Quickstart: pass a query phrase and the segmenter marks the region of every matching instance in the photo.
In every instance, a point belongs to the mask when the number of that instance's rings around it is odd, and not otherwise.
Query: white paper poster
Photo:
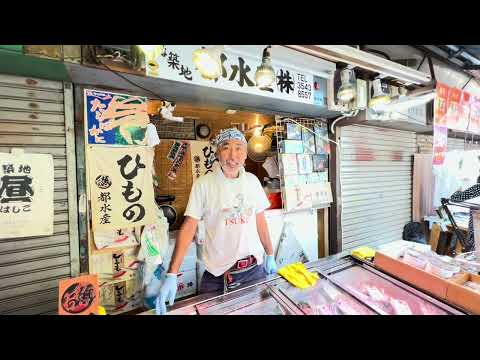
[[[88,149],[89,182],[91,194],[93,231],[101,230],[130,228],[136,226],[156,223],[156,206],[154,197],[152,171],[153,161],[153,148],[140,146],[112,147],[108,146],[90,145]]]
[[[54,167],[52,154],[26,154],[21,152],[12,154],[0,153],[0,238],[4,238],[53,235],[53,227],[54,205],[53,199],[54,193]]]
[[[214,147],[207,141],[190,141],[191,159],[192,167],[192,171],[193,181],[194,181],[201,176],[213,171],[219,166],[218,160],[216,159]]]
[[[112,229],[108,230],[99,230],[94,233],[94,239],[95,245],[97,249],[126,247],[130,246],[139,245],[138,241],[136,239],[133,229]]]

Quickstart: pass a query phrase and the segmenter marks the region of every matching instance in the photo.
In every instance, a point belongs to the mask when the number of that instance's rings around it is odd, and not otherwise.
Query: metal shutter
[[[340,128],[340,144],[341,150],[340,163],[342,250],[348,250],[363,245],[377,245],[382,243],[401,239],[404,225],[411,220],[412,167],[413,155],[416,151],[416,133],[384,128],[353,125]]]
[[[75,140],[73,130],[73,97],[71,84],[53,81],[20,77],[0,74],[0,152],[10,152],[12,147],[23,148],[26,153],[48,153],[53,155],[55,183],[54,194],[54,235],[45,237],[36,237],[0,239],[0,314],[33,314],[56,313],[57,305],[59,279],[78,275],[79,267],[78,230],[76,190]]]
[[[465,144],[465,138],[459,135],[458,137],[454,138],[449,137],[447,144],[447,151],[458,150],[480,150],[480,144],[476,143],[471,144],[471,136],[467,135],[466,139],[467,141]],[[417,144],[419,153],[433,153],[433,135],[417,135]]]

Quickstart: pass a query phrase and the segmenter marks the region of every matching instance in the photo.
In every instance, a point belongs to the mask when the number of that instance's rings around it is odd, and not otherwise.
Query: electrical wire
[[[468,80],[462,88],[462,91],[474,77],[475,76],[470,76],[469,80]]]
[[[343,115],[333,121],[330,127],[330,131],[334,134],[334,127],[337,122],[347,117],[353,117],[357,115],[359,111],[359,109],[355,109],[357,110],[353,110],[349,113],[343,113]]]
[[[155,98],[161,99],[165,101],[169,101],[162,96],[161,96],[150,89],[144,87],[132,81],[118,72],[111,68],[107,65],[100,59],[98,59],[103,66],[111,72],[133,85],[145,91],[146,91],[155,96]]]
[[[300,126],[300,127],[305,129],[310,132],[314,135],[321,138],[322,139],[333,143],[337,145],[338,148],[340,148],[340,144],[332,140],[327,137],[318,136],[318,134],[313,131],[309,128],[298,122],[293,119],[289,118],[288,120]]]

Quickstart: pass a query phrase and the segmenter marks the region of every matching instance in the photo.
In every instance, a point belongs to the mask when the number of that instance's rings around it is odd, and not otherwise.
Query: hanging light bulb
[[[163,53],[164,49],[164,45],[138,45],[138,46],[145,55],[147,62],[155,61],[155,59]]]
[[[224,46],[222,45],[207,49],[203,48],[195,50],[193,53],[193,62],[197,69],[199,70],[202,77],[209,80],[216,79],[221,76],[222,72],[222,68],[220,56],[224,50]]]
[[[256,85],[262,90],[273,91],[271,87],[275,80],[275,72],[271,64],[271,58],[269,49],[272,47],[269,45],[264,49],[263,53],[262,62],[260,66],[258,66],[256,71],[255,76]]]
[[[375,79],[373,82],[373,95],[369,102],[368,107],[374,109],[379,106],[389,104],[391,101],[391,97],[390,97],[387,84],[382,82],[381,79]]]
[[[338,100],[342,103],[348,103],[353,100],[356,96],[356,85],[355,74],[353,69],[346,69],[342,70],[341,75],[340,73],[342,83],[337,93]]]
[[[165,46],[163,45],[138,45],[138,46],[145,56],[146,63],[148,70],[147,74],[151,76],[158,76],[159,65],[156,59],[164,52]]]

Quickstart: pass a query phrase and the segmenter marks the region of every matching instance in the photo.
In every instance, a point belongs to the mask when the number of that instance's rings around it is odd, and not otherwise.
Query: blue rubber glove
[[[167,312],[165,303],[168,299],[170,307],[174,302],[177,290],[177,274],[167,273],[162,284],[160,288],[159,295],[156,300],[156,315],[165,315]]]
[[[275,260],[273,255],[267,255],[265,259],[264,266],[265,270],[268,275],[273,274],[274,274],[277,272],[277,268]]]

